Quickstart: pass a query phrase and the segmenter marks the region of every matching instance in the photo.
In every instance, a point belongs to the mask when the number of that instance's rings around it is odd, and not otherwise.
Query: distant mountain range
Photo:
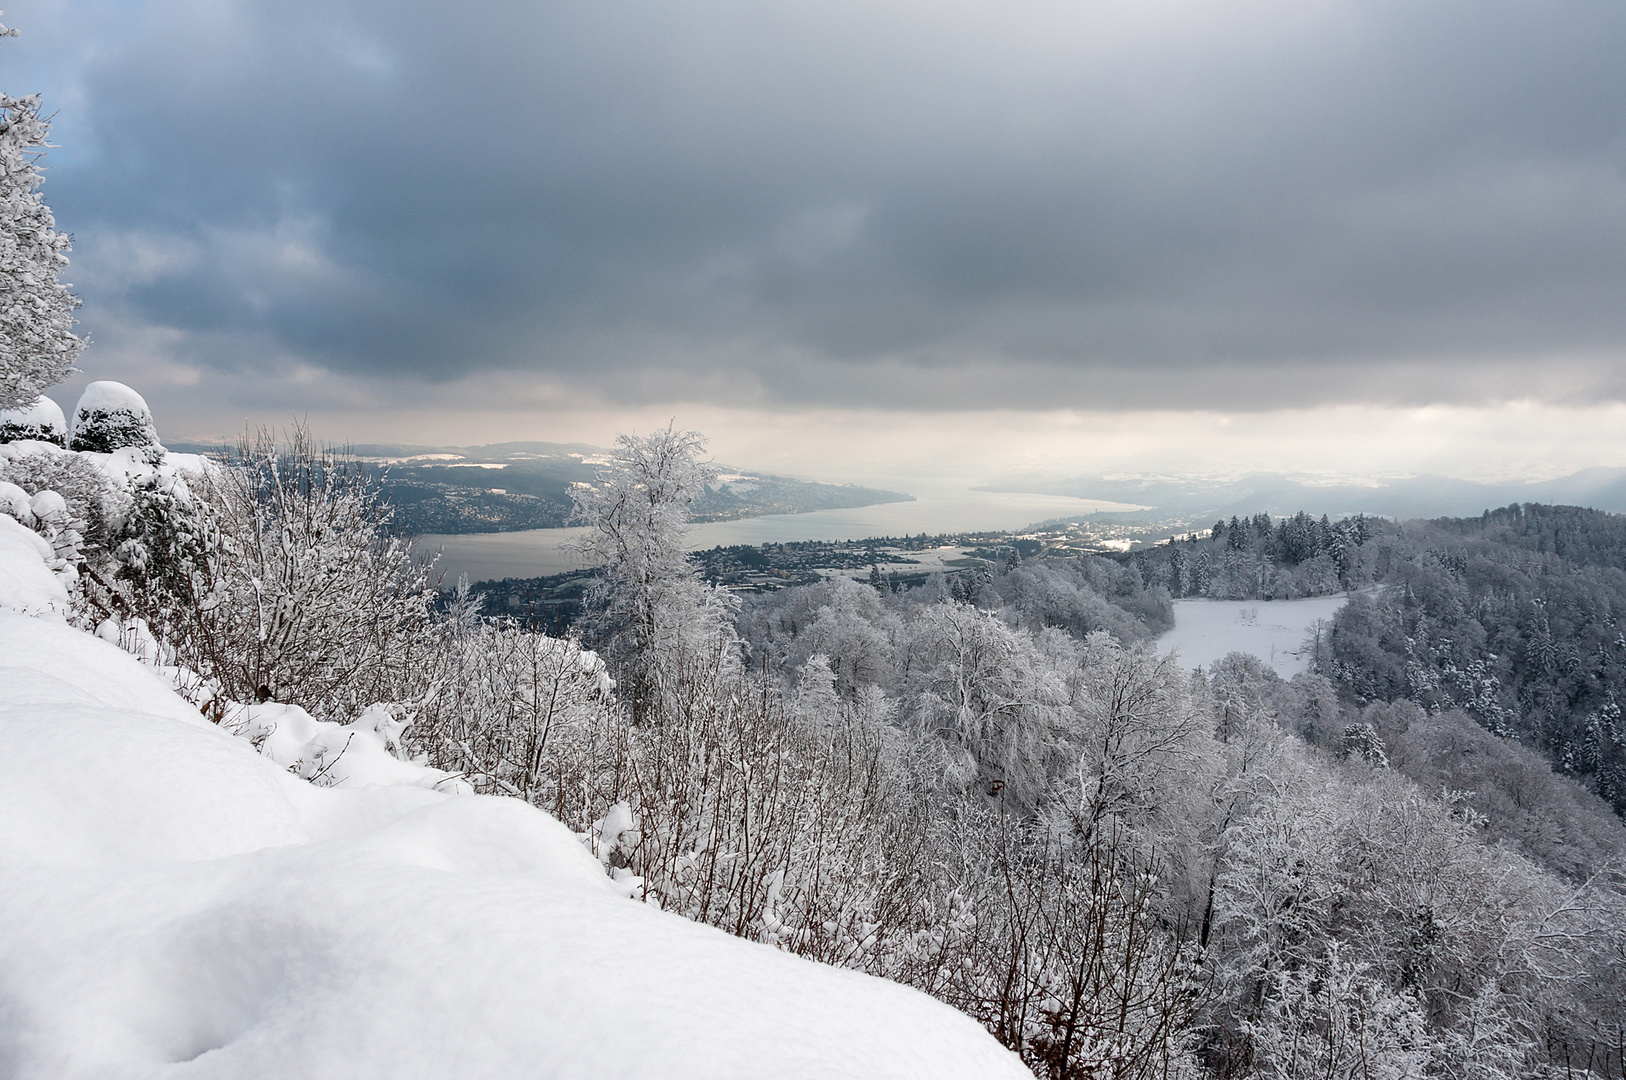
[[[1535,482],[1478,482],[1430,475],[1361,483],[1348,481],[1330,482],[1282,474],[1260,473],[1225,479],[1156,476],[1126,477],[1081,476],[1061,479],[1016,476],[985,486],[982,490],[1078,496],[1153,506],[1155,510],[1116,516],[1214,518],[1265,512],[1278,515],[1302,511],[1334,517],[1363,513],[1402,519],[1449,516],[1476,516],[1486,509],[1527,502],[1582,506],[1610,512],[1626,512],[1626,468],[1594,467],[1557,479]]]
[[[393,528],[402,534],[503,532],[565,526],[571,511],[570,487],[591,481],[611,450],[590,445],[535,442],[513,442],[470,447],[379,444],[355,444],[348,449],[379,478],[394,509]],[[693,506],[693,519],[701,522],[855,507],[914,500],[912,495],[861,486],[796,479],[719,465],[720,477]],[[172,444],[173,450],[210,453],[222,447],[198,444]]]

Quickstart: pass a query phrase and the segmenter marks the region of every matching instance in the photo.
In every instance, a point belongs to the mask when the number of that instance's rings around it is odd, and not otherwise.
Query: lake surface
[[[690,526],[689,549],[808,540],[841,541],[886,536],[1017,530],[1040,521],[1101,511],[1114,512],[1141,509],[1131,504],[1060,496],[998,492],[957,491],[920,497],[916,501],[787,515],[775,515]],[[442,550],[440,566],[452,580],[464,572],[473,580],[542,576],[580,568],[579,558],[562,550],[584,532],[576,528],[480,534],[427,534],[415,541],[420,550]]]

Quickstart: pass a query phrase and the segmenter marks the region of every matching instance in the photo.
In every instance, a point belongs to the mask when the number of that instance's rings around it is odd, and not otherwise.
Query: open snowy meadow
[[[1342,595],[1273,601],[1223,601],[1203,599],[1181,599],[1173,602],[1175,626],[1155,641],[1160,654],[1177,653],[1181,663],[1189,669],[1211,666],[1215,661],[1232,652],[1248,653],[1260,659],[1286,680],[1309,669],[1312,656],[1305,642],[1318,622],[1329,621],[1348,599]]]

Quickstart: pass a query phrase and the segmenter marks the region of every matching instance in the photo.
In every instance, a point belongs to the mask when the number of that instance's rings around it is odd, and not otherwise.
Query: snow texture
[[[27,526],[31,526],[34,522],[32,511],[32,497],[22,488],[15,484],[5,481],[0,481],[0,514],[4,514]]]
[[[0,442],[8,442],[20,439],[35,439],[66,445],[68,428],[61,407],[51,399],[41,395],[31,406],[13,410],[0,410]]]
[[[9,764],[0,807],[0,1076],[22,1080],[91,1077],[285,1078],[426,1077],[1023,1077],[1031,1074],[971,1020],[919,992],[858,974],[821,966],[627,900],[576,836],[549,816],[515,799],[450,794],[416,784],[317,787],[207,721],[137,659],[61,620],[0,613],[0,758]],[[29,611],[42,594],[61,600],[37,539],[10,517],[0,517],[0,612]],[[247,716],[299,749],[314,720],[261,707]],[[348,728],[373,736],[386,753],[401,718],[388,711],[365,714]]]
[[[449,773],[399,759],[399,737],[406,724],[389,705],[373,705],[349,725],[317,720],[297,705],[270,702],[232,707],[222,725],[251,741],[262,753],[298,776],[324,787],[410,785],[467,793],[473,790]]]
[[[54,552],[49,543],[14,517],[19,489],[9,484],[0,485],[0,611],[29,615],[47,615],[66,616],[69,600],[64,581],[47,565],[54,561]],[[0,679],[0,699],[9,696],[10,686]],[[25,494],[20,508],[26,510],[29,504]]]
[[[1342,595],[1292,600],[1262,601],[1222,601],[1194,599],[1174,600],[1175,627],[1158,638],[1156,644],[1159,653],[1177,652],[1181,664],[1189,669],[1207,667],[1233,651],[1251,654],[1270,666],[1285,680],[1308,670],[1312,657],[1304,644],[1318,620],[1330,620],[1348,598]]]

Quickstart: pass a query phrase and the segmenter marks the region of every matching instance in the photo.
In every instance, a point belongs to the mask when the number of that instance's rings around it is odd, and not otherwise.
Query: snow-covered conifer
[[[0,408],[17,410],[36,400],[42,390],[73,373],[72,363],[85,343],[72,332],[72,313],[80,302],[58,278],[67,264],[70,236],[56,232],[53,214],[38,191],[44,177],[38,161],[48,145],[49,122],[41,115],[38,95],[14,97],[0,92]],[[15,36],[16,31],[0,26],[0,36]]]
[[[112,381],[96,381],[87,386],[74,411],[70,448],[77,451],[108,453],[127,447],[160,448],[158,436],[151,412],[142,396],[126,385]]]
[[[28,440],[42,441],[65,447],[67,443],[67,425],[61,409],[52,399],[41,396],[30,405],[15,409],[0,410],[0,443]]]

